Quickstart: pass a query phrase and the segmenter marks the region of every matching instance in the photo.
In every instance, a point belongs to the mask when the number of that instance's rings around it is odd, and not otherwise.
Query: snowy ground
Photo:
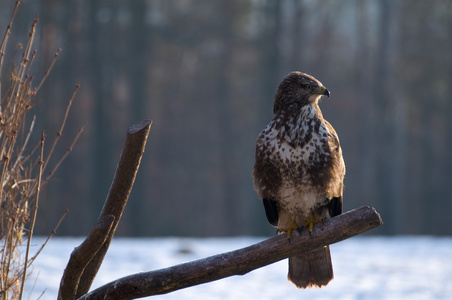
[[[321,289],[299,290],[287,281],[287,259],[241,276],[236,276],[159,296],[153,296],[157,299],[194,299],[198,300],[209,299],[274,299],[283,300],[298,299],[345,299],[349,300],[386,299],[452,299],[452,238],[424,237],[356,237],[331,246],[331,249],[335,279],[326,287]],[[97,287],[120,277],[139,272],[162,268],[244,247],[262,240],[264,238],[246,237],[237,238],[161,238],[139,239],[120,238],[114,239],[92,288]],[[36,260],[32,277],[29,279],[27,288],[31,289],[34,283],[34,278],[38,276],[30,299],[37,299],[44,289],[47,289],[41,299],[56,299],[60,278],[72,250],[82,242],[81,238],[53,238]],[[37,246],[41,244],[42,239],[34,238],[32,243]]]

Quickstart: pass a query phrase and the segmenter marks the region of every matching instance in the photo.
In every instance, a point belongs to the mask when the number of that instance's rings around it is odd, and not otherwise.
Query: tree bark
[[[233,275],[243,275],[253,270],[278,261],[288,257],[308,252],[330,244],[335,243],[377,227],[383,224],[379,214],[372,207],[362,207],[327,220],[314,226],[313,230],[310,235],[306,229],[299,234],[294,232],[289,243],[286,235],[282,234],[245,248],[217,255],[203,259],[159,270],[135,274],[115,280],[79,298],[79,300],[110,299],[133,299],[148,296],[168,293],[180,289],[216,280]]]
[[[101,265],[115,232],[130,194],[139,167],[151,126],[152,121],[146,120],[134,125],[128,129],[126,140],[116,171],[115,175],[102,211],[93,230],[83,244],[75,249],[68,264],[60,284],[59,299],[75,299],[87,293]],[[95,254],[86,255],[91,252]]]
[[[98,221],[88,236],[82,244],[74,249],[74,250],[71,254],[69,261],[66,267],[62,278],[60,284],[58,299],[74,299],[77,292],[80,280],[86,266],[94,257],[105,242],[112,227],[115,218],[111,215],[108,215]]]

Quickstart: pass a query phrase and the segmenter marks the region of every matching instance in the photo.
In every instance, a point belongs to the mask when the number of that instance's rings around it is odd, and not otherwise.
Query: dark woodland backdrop
[[[139,236],[187,235],[192,236],[258,235],[274,234],[274,230],[267,223],[262,205],[253,192],[251,175],[256,137],[272,117],[273,94],[279,82],[289,71],[298,70],[314,75],[332,92],[331,97],[321,103],[322,111],[339,133],[347,167],[344,209],[348,210],[364,205],[375,206],[386,224],[374,232],[381,234],[452,234],[452,228],[452,116],[452,3],[444,0],[321,1],[301,0],[155,1],[23,0],[14,24],[2,76],[7,79],[17,43],[26,41],[33,18],[39,16],[38,33],[34,47],[39,51],[35,67],[35,76],[41,78],[58,48],[64,49],[43,90],[36,96],[43,101],[33,112],[39,116],[35,139],[44,128],[50,141],[55,134],[76,82],[81,84],[59,151],[63,154],[81,125],[88,121],[81,139],[42,194],[37,226],[38,234],[49,234],[66,208],[71,210],[59,230],[58,235],[85,235],[91,228],[101,209],[112,179],[128,126],[144,119],[152,119],[153,123],[146,151],[136,183],[118,231],[120,235]],[[14,1],[1,0],[0,5],[0,27],[3,34],[8,23]]]

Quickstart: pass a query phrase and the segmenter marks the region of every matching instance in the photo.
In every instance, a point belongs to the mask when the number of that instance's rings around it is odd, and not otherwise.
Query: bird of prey
[[[319,80],[310,75],[299,72],[290,72],[277,87],[274,102],[274,117],[257,138],[253,175],[254,187],[259,197],[263,200],[266,216],[270,224],[278,228],[278,232],[287,232],[289,240],[293,230],[308,228],[311,235],[313,225],[322,220],[342,213],[343,181],[345,173],[345,166],[338,137],[333,127],[324,119],[318,102],[324,96],[329,97],[330,93]],[[329,245],[302,255],[289,257],[289,267],[288,278],[299,288],[326,286],[333,277],[333,273]]]

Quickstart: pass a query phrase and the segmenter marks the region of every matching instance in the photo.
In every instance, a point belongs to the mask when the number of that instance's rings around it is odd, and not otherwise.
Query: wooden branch
[[[330,244],[338,242],[377,227],[383,224],[379,214],[373,208],[365,206],[326,220],[322,223],[316,224],[310,236],[307,230],[303,230],[301,235],[294,231],[290,244],[286,235],[282,234],[248,247],[195,261],[159,270],[135,274],[115,280],[79,298],[79,300],[110,299],[133,299],[148,296],[168,293],[180,289],[216,280],[233,275],[243,275],[253,270],[297,254],[305,253]]]
[[[97,221],[93,229],[85,240],[80,246],[76,247],[72,253],[61,280],[58,299],[74,299],[77,291],[79,282],[84,270],[90,261],[91,261],[102,246],[107,238],[109,233],[111,230],[115,217],[111,215],[108,215]]]
[[[101,231],[106,235],[102,238],[98,238],[104,241],[100,247],[95,243],[88,243],[83,249],[84,254],[90,251],[95,253],[92,258],[86,256],[84,260],[84,264],[80,265],[80,260],[67,265],[65,273],[60,284],[59,299],[74,299],[87,293],[99,269],[113,237],[129,197],[141,160],[152,123],[149,119],[138,123],[129,128],[127,134],[126,139],[113,181],[103,208],[98,220],[98,224],[103,222],[104,218],[114,217],[113,218],[110,230]],[[72,253],[76,257],[80,257],[81,253]],[[78,282],[68,282],[75,279]],[[77,248],[74,252],[79,251],[83,251]],[[88,248],[91,244],[91,249]],[[93,235],[98,233],[92,233]],[[77,275],[81,271],[83,272]]]

